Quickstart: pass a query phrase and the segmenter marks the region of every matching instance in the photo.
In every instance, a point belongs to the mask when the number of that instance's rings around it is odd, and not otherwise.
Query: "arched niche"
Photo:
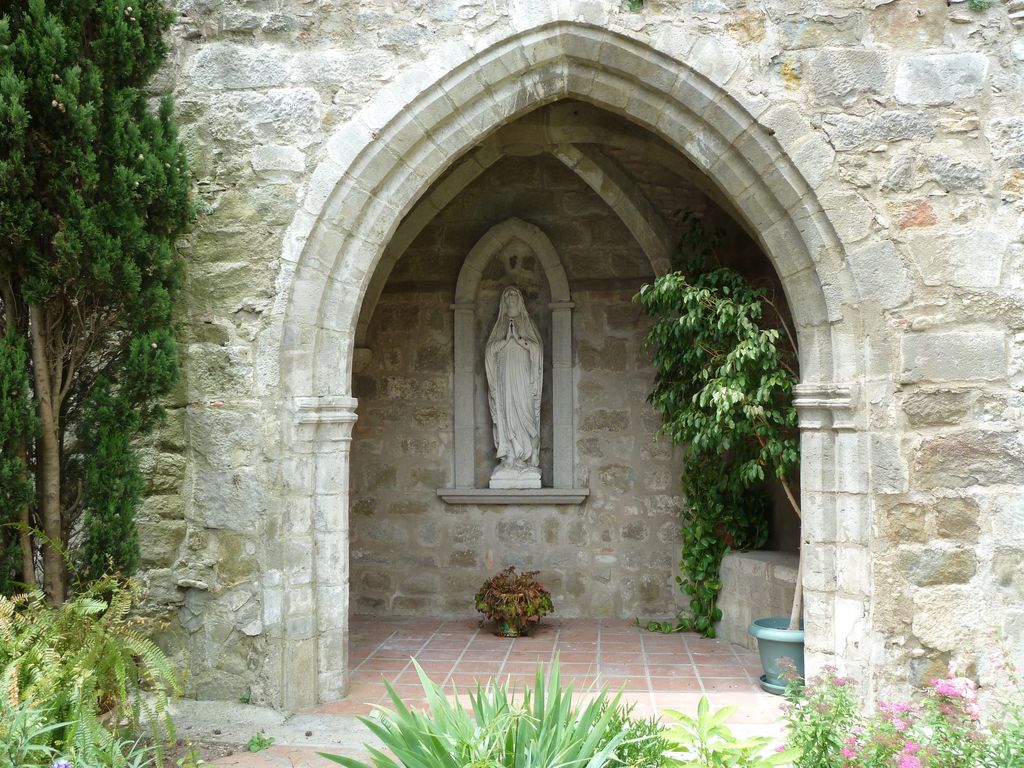
[[[552,484],[554,489],[572,489],[574,476],[574,396],[572,376],[572,302],[566,273],[556,250],[547,236],[540,228],[514,216],[496,225],[485,233],[469,252],[458,275],[452,308],[454,315],[454,484],[456,492],[474,489],[475,477],[474,441],[476,429],[474,390],[476,372],[480,364],[476,346],[476,323],[480,284],[487,265],[508,245],[517,241],[531,251],[540,264],[550,291],[552,434]],[[466,493],[451,493],[449,488],[438,492],[448,502],[507,503],[504,499],[513,498],[521,503],[531,500],[549,503],[554,495],[548,489],[540,489],[541,493],[518,491]]]

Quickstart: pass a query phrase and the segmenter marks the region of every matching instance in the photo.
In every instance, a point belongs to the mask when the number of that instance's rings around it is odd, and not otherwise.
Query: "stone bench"
[[[790,614],[798,564],[797,553],[771,551],[729,552],[723,560],[721,568],[722,589],[718,599],[718,606],[722,611],[722,619],[716,626],[717,636],[721,639],[753,650],[757,648],[756,641],[748,635],[747,628],[754,619],[770,616],[786,616]]]

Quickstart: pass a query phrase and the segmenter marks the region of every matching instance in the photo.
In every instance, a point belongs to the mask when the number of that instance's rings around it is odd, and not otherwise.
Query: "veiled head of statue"
[[[510,286],[505,289],[502,295],[502,304],[506,312],[510,316],[516,316],[524,313],[525,309],[524,301],[520,290],[514,286]]]

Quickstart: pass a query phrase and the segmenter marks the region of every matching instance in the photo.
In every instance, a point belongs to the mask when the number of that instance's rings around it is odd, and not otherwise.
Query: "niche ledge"
[[[448,488],[437,489],[436,493],[446,503],[454,505],[580,505],[589,495],[589,488],[487,489]]]

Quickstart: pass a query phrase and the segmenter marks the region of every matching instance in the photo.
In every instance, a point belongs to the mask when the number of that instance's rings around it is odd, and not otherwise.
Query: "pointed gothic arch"
[[[282,548],[309,552],[313,584],[272,565],[277,577],[264,583],[265,598],[309,619],[279,622],[266,630],[277,650],[282,705],[291,708],[342,696],[345,690],[348,601],[348,448],[357,405],[350,393],[356,323],[373,274],[402,219],[450,165],[491,132],[540,105],[567,98],[593,103],[649,130],[690,159],[713,182],[752,231],[780,277],[793,312],[800,349],[804,512],[809,568],[839,551],[819,525],[842,504],[849,514],[867,515],[866,489],[857,483],[857,467],[841,466],[844,456],[856,465],[863,455],[852,376],[863,368],[855,338],[857,292],[845,264],[845,251],[818,199],[829,191],[827,178],[812,188],[794,159],[820,140],[792,108],[742,100],[728,87],[643,42],[608,30],[566,20],[543,22],[478,51],[458,46],[446,49],[388,89],[333,136],[286,237],[281,280],[288,296],[281,320],[281,475],[287,532],[289,509],[310,507],[311,530],[288,534]],[[869,594],[837,593],[835,582],[805,576],[809,663],[841,655],[856,675],[867,676],[867,649],[846,643],[853,624],[869,625]],[[842,567],[864,571],[862,583],[870,583],[869,564],[851,559]]]

